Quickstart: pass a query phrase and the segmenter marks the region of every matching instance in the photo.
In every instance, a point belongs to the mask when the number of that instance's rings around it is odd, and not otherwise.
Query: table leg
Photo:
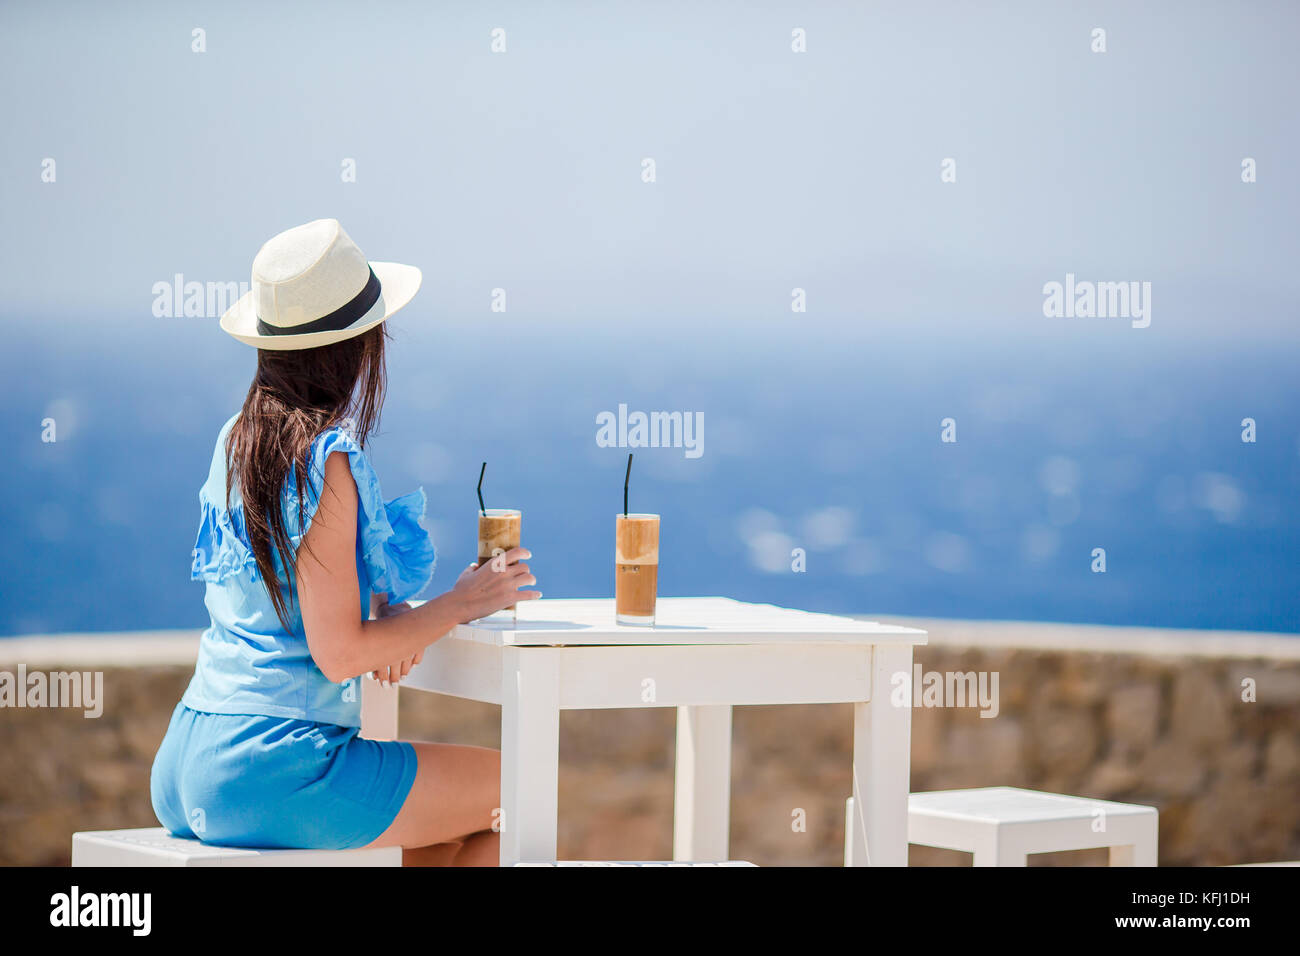
[[[995,844],[988,846],[982,846],[972,851],[972,867],[1027,867],[1027,853],[1000,847]]]
[[[729,816],[731,757],[732,710],[731,705],[708,705],[704,706],[678,706],[677,718],[673,859],[677,861],[725,861],[729,852]]]
[[[1132,845],[1110,847],[1108,854],[1108,865],[1114,867],[1157,866],[1157,856],[1155,842],[1149,841]]]
[[[910,706],[895,706],[891,702],[894,674],[906,675],[909,705],[912,668],[912,649],[910,645],[876,645],[872,654],[872,700],[854,704],[854,747],[852,780],[853,818],[846,828],[846,864],[861,866],[906,866],[908,854],[908,800],[910,788]]]
[[[385,686],[367,675],[355,679],[360,686],[361,700],[361,720],[360,737],[373,740],[396,740],[398,736],[398,684]]]
[[[508,866],[521,861],[555,861],[557,850],[559,706],[559,650],[545,647],[504,647],[502,687],[500,865]]]

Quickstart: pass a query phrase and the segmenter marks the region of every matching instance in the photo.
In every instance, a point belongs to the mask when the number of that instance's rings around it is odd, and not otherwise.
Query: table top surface
[[[1100,808],[1111,816],[1144,815],[1157,813],[1154,807],[1008,787],[990,787],[986,788],[912,793],[909,799],[909,814],[998,823],[1030,823],[1048,820],[1077,819],[1090,820]]]
[[[458,626],[448,638],[500,646],[677,645],[828,643],[847,644],[926,644],[925,630],[717,597],[677,597],[657,600],[655,627],[617,625],[613,599],[543,599],[519,603],[517,624],[507,617],[486,619]]]

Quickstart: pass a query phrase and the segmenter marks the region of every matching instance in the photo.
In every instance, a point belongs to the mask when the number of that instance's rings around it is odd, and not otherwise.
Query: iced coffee
[[[655,612],[659,555],[659,514],[618,514],[616,518],[616,619],[619,624],[651,626],[655,623]]]
[[[504,555],[511,550],[518,547],[520,542],[521,511],[512,509],[488,509],[479,512],[477,562],[480,567],[497,560],[496,570],[505,571]],[[511,619],[517,619],[517,605],[513,605],[501,612],[510,614]]]

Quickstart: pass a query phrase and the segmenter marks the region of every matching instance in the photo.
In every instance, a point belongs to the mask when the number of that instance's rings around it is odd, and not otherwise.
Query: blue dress
[[[227,421],[218,435],[207,479],[199,493],[201,515],[193,556],[191,579],[204,581],[211,624],[202,634],[195,673],[174,713],[150,773],[152,803],[159,820],[171,833],[218,845],[344,849],[367,845],[388,828],[405,801],[417,772],[416,753],[408,742],[367,740],[360,737],[360,676],[335,684],[323,675],[310,655],[296,595],[287,588],[289,628],[279,622],[245,533],[243,505],[236,486],[227,509],[225,439],[237,416]],[[346,453],[359,498],[356,556],[359,591],[358,620],[366,620],[372,591],[397,604],[415,597],[429,584],[435,564],[434,547],[421,523],[427,503],[423,489],[385,502],[370,462],[351,433],[342,427],[326,430],[314,439],[309,453],[304,518],[299,528],[296,485],[292,471],[280,496],[286,527],[295,551],[309,528],[322,489],[325,459],[333,452]],[[272,553],[278,579],[288,581],[278,553]]]

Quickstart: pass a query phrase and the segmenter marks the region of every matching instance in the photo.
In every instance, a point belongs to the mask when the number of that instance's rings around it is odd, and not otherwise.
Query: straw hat
[[[220,319],[221,328],[238,340],[261,349],[280,350],[306,349],[330,344],[359,335],[388,318],[409,302],[421,284],[421,271],[413,266],[367,260],[336,219],[319,219],[282,232],[264,244],[253,261],[251,291],[239,299]]]

